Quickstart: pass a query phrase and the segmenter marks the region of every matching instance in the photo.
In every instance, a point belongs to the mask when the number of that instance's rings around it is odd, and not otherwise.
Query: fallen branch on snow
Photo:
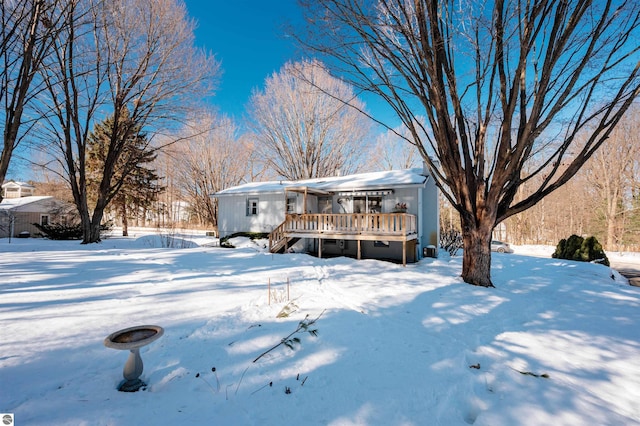
[[[289,347],[290,349],[294,349],[294,343],[300,343],[300,339],[297,337],[293,337],[296,333],[307,332],[313,336],[317,336],[318,330],[316,329],[309,329],[309,327],[315,323],[323,314],[325,311],[323,310],[316,318],[312,320],[308,320],[308,315],[300,322],[295,330],[287,336],[283,338],[280,342],[261,354],[255,359],[254,358],[253,363],[257,362],[261,358],[270,352],[282,345]]]

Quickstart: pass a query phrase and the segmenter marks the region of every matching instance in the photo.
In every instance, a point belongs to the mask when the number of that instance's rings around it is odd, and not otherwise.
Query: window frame
[[[288,196],[286,202],[286,213],[289,214],[294,214],[296,213],[297,205],[297,197],[295,196]]]
[[[257,197],[248,197],[246,201],[246,216],[257,216],[259,213],[259,198]]]

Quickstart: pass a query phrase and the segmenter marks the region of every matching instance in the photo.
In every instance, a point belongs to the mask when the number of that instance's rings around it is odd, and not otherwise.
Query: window
[[[382,209],[382,197],[376,196],[368,196],[367,199],[367,207],[368,213],[381,213]]]
[[[246,211],[246,215],[249,216],[257,215],[258,213],[258,202],[259,202],[258,198],[248,198],[247,201]]]
[[[287,200],[286,212],[289,214],[297,213],[296,212],[296,197],[288,197]]]
[[[43,213],[40,218],[40,224],[41,226],[45,226],[49,225],[49,215],[44,215]]]
[[[331,214],[333,209],[332,204],[332,198],[330,197],[318,197],[318,210],[320,213],[327,214]]]
[[[380,213],[382,204],[382,197],[378,196],[363,196],[365,197],[357,196],[359,197],[354,197],[353,201],[354,209],[354,213]]]

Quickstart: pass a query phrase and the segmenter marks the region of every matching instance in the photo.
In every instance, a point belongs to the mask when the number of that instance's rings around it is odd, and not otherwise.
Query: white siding
[[[281,223],[284,221],[285,213],[285,205],[284,194],[260,194],[244,195],[229,196],[219,197],[218,206],[219,211],[218,214],[219,219],[218,228],[221,238],[238,232],[270,232]],[[247,215],[247,200],[258,198],[258,215]]]

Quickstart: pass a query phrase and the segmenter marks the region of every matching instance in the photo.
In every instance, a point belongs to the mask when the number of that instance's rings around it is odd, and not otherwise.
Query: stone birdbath
[[[107,347],[120,350],[131,350],[123,370],[124,381],[119,386],[117,390],[127,392],[133,392],[137,391],[146,384],[139,378],[143,370],[143,363],[139,351],[140,348],[149,344],[163,335],[164,331],[162,327],[153,325],[145,325],[127,328],[117,331],[106,337],[103,344]]]

